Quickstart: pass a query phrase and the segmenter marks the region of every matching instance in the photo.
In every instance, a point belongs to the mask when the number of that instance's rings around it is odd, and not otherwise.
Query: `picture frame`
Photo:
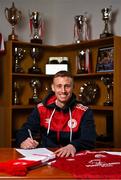
[[[103,48],[99,48],[98,51],[97,61],[96,68],[96,72],[112,72],[114,69],[114,47],[105,47]]]

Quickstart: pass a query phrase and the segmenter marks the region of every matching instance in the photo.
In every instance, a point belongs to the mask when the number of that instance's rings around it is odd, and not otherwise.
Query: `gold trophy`
[[[22,16],[21,10],[20,12],[19,10],[15,8],[14,2],[13,1],[12,6],[11,8],[5,8],[5,16],[7,20],[12,26],[12,32],[8,37],[9,40],[18,40],[18,37],[15,33],[15,27],[18,23]]]

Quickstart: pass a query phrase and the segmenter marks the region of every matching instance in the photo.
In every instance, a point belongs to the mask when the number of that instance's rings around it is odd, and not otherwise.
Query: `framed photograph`
[[[96,68],[96,72],[112,72],[114,68],[114,48],[112,47],[106,47],[104,48],[99,48],[98,53]]]

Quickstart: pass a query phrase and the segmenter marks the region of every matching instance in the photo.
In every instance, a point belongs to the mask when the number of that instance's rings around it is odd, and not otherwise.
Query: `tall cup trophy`
[[[40,68],[38,66],[38,62],[42,56],[43,51],[42,53],[42,51],[43,50],[37,47],[32,47],[30,50],[30,54],[32,58],[33,62],[32,68],[31,66],[28,70],[28,73],[37,74],[41,74],[42,73]]]
[[[16,10],[14,3],[12,3],[12,7],[10,8],[5,8],[5,12],[4,10],[5,14],[5,16],[8,22],[11,24],[12,28],[12,32],[8,37],[9,40],[18,40],[18,37],[15,33],[15,27],[19,22],[20,18],[21,20],[22,15],[21,10],[20,12],[17,8]]]
[[[113,102],[111,98],[111,91],[113,87],[113,81],[112,77],[107,76],[105,77],[101,77],[101,79],[103,82],[107,89],[107,97],[105,103],[104,101],[104,106],[112,106],[113,104]]]
[[[21,62],[24,58],[25,54],[25,50],[21,48],[17,47],[15,47],[14,50],[14,59],[13,72],[18,73],[23,73],[24,71],[22,67],[21,66]]]
[[[33,43],[38,43],[42,44],[42,42],[44,34],[44,24],[42,18],[39,13],[40,12],[35,11],[30,14],[29,12],[30,20],[30,29],[32,38],[31,41]]]
[[[104,29],[102,34],[100,34],[100,38],[105,38],[111,36],[113,36],[113,34],[112,34],[110,29],[111,29],[109,26],[109,24],[111,20],[112,7],[111,6],[108,8],[104,8],[101,10],[102,14],[102,18],[104,22]]]
[[[21,103],[20,97],[22,93],[24,87],[24,83],[19,83],[21,82],[14,81],[13,84],[13,94],[12,103],[15,105],[20,105]]]
[[[33,91],[33,95],[32,96],[29,100],[29,104],[36,104],[40,101],[39,96],[39,92],[41,85],[40,80],[36,79],[32,79],[30,82],[30,85]]]
[[[80,43],[81,41],[88,40],[88,27],[87,20],[88,22],[87,15],[87,14],[86,11],[84,15],[78,15],[74,17],[75,22],[74,27],[74,42],[76,43]]]

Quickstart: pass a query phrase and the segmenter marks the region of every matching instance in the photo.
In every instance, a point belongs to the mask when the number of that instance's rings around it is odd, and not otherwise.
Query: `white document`
[[[21,158],[19,159],[33,160],[37,161],[42,160],[40,161],[45,162],[51,159],[54,159],[55,158],[55,154],[51,151],[45,148],[37,148],[33,149],[16,149],[17,153],[18,152],[24,156],[26,157]]]
[[[116,155],[120,155],[121,157],[121,152],[117,152],[109,151],[105,151],[109,154]]]

